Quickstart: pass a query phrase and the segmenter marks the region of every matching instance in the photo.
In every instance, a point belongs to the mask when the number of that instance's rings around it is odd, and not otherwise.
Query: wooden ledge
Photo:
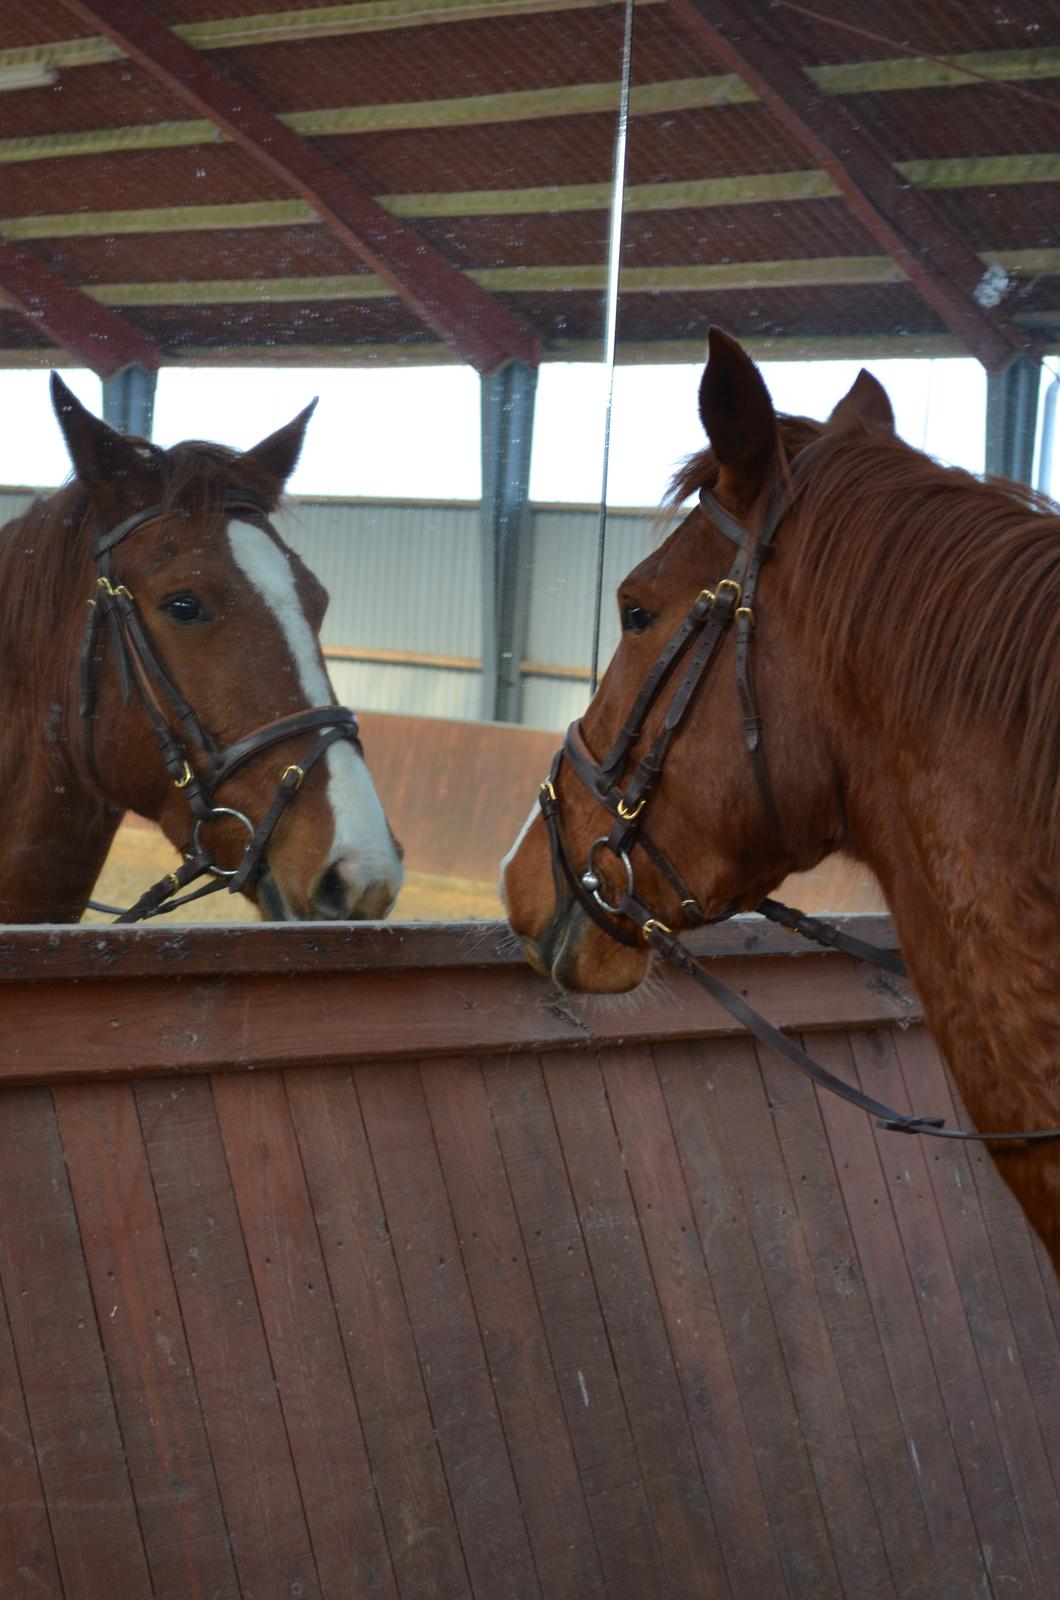
[[[522,968],[525,963],[506,924],[497,922],[330,924],[326,923],[169,925],[159,922],[150,926],[42,925],[0,927],[0,984],[161,976],[186,978],[201,975],[233,974],[306,974],[445,968]],[[820,948],[757,915],[747,915],[689,934],[687,941],[696,954],[711,958],[742,956],[835,959],[834,953]],[[860,914],[828,918],[846,932],[887,949],[899,948],[891,919],[883,914]]]
[[[295,1068],[579,1048],[679,1038],[721,1038],[740,1033],[730,1018],[689,979],[668,971],[632,997],[576,997],[562,994],[526,966],[499,924],[473,926],[381,925],[336,929],[305,925],[167,930],[9,929],[0,942],[3,1020],[0,1042],[0,1086]],[[721,979],[777,1025],[802,1032],[869,1027],[919,1020],[919,1006],[907,984],[847,957],[799,945],[784,931],[750,918],[700,933],[694,942]],[[844,922],[861,936],[893,941],[883,918],[848,918]]]

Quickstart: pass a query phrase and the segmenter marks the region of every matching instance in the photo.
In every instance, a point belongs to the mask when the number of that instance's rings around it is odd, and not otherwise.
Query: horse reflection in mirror
[[[351,712],[336,731],[319,710],[336,705],[318,641],[327,593],[268,521],[298,458],[312,407],[247,452],[190,441],[166,450],[120,434],[88,412],[55,374],[52,400],[75,470],[73,481],[0,529],[0,633],[4,648],[0,742],[0,919],[6,922],[73,921],[81,916],[124,811],[155,820],[178,850],[186,848],[194,820],[188,795],[200,794],[200,815],[214,804],[245,815],[245,826],[225,814],[208,822],[208,849],[218,865],[234,871],[252,829],[263,825],[286,773],[282,807],[257,868],[242,888],[271,919],[374,918],[388,914],[402,881],[399,854],[360,752]],[[327,744],[296,790],[297,769],[315,738]],[[235,752],[235,760],[215,787],[219,758]]]
[[[697,690],[644,810],[652,853],[639,842],[630,851],[638,898],[675,931],[688,922],[665,857],[706,919],[753,908],[791,872],[808,870],[836,850],[872,867],[883,888],[926,1013],[976,1126],[996,1130],[1043,1129],[1060,1124],[1060,522],[1056,507],[1019,484],[988,481],[940,465],[896,438],[887,395],[864,371],[825,424],[776,414],[758,370],[736,342],[712,329],[699,412],[710,443],[676,477],[672,505],[704,490],[713,514],[701,504],[619,586],[622,639],[580,727],[590,763],[606,760],[648,676],[704,586],[714,589],[733,563],[733,517],[753,532],[779,503],[773,558],[763,565],[753,607],[753,648],[739,671],[740,629],[730,627]],[[536,816],[504,863],[502,887],[511,924],[533,965],[572,991],[625,991],[639,983],[650,966],[643,935],[626,946],[593,922],[552,863],[545,825]],[[609,905],[626,889],[624,866],[598,840],[616,821],[566,759],[554,779],[560,836],[575,874],[593,868]],[[991,1147],[999,1167],[1060,1268],[1060,1142]],[[679,671],[657,699],[614,784],[623,792],[672,704]],[[740,688],[751,683],[758,724]]]

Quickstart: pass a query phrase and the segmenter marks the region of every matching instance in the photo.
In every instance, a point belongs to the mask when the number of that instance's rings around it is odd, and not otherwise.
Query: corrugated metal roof
[[[607,229],[599,193],[585,210],[569,209],[572,185],[608,185],[611,168],[623,14],[616,4],[563,9],[563,0],[540,0],[530,13],[430,21],[432,1],[387,10],[391,25],[362,30],[355,6],[305,7],[273,0],[151,1],[154,15],[182,29],[208,59],[303,134],[316,154],[392,205],[413,196],[405,223],[460,270],[604,267]],[[293,192],[142,67],[90,41],[85,25],[49,0],[10,0],[0,14],[0,67],[53,62],[53,84],[0,93],[0,225],[17,222],[19,248],[78,286],[229,280],[244,286],[238,305],[124,305],[121,315],[162,344],[166,360],[244,345],[266,359],[276,344],[316,347],[417,345],[437,339],[400,300],[259,306],[254,280],[353,275],[362,265],[320,222],[247,228],[202,214],[192,227],[160,209],[290,201]],[[844,104],[882,152],[894,162],[991,157],[989,177],[913,175],[914,185],[929,184],[936,215],[978,253],[1055,245],[1060,234],[1058,168],[1005,167],[1007,156],[1060,157],[1060,15],[1055,8],[832,0],[827,9],[790,2],[767,8],[770,25],[781,30],[791,62]],[[627,181],[638,187],[737,178],[737,193],[723,204],[643,196],[627,220],[625,261],[637,269],[875,256],[882,248],[840,200],[808,185],[805,198],[752,199],[760,175],[814,172],[809,155],[663,0],[638,6]],[[672,289],[625,297],[620,325],[622,343],[700,338],[711,319],[746,337],[945,335],[941,317],[904,283],[851,286],[839,279],[812,287],[758,283],[752,292]],[[602,290],[572,285],[562,290],[496,293],[559,355],[601,333]],[[1032,311],[1043,338],[1060,340],[1060,258],[1014,288],[1005,310],[1016,319]],[[47,338],[11,311],[0,307],[0,350],[45,350]],[[76,238],[84,213],[142,212],[142,228]],[[208,23],[238,22],[235,44],[211,49]],[[499,215],[488,215],[488,191],[522,190],[504,200]],[[906,178],[898,176],[893,201],[900,217]],[[566,191],[550,211],[547,190]]]

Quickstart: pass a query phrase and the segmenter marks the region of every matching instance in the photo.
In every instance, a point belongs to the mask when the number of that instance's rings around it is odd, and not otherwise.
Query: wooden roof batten
[[[130,57],[217,126],[261,166],[279,178],[315,209],[327,227],[359,260],[367,263],[418,317],[483,375],[500,369],[514,360],[536,368],[542,344],[532,328],[455,268],[439,251],[380,206],[369,194],[284,125],[251,91],[234,81],[152,16],[137,0],[61,0],[65,7],[100,31]]]
[[[999,305],[1009,289],[1003,274],[992,273],[923,192],[904,182],[892,162],[840,103],[827,99],[797,64],[758,6],[738,0],[668,0],[672,10],[720,63],[741,77],[779,122],[813,155],[858,220],[900,266],[926,302],[991,374],[1002,371],[1015,359],[1033,354],[1033,341],[1005,316]],[[902,219],[895,216],[894,195],[900,196]]]
[[[0,241],[0,292],[27,322],[53,339],[64,350],[105,380],[134,365],[154,373],[162,362],[162,350],[116,311],[103,305],[55,273],[50,267],[14,243]]]

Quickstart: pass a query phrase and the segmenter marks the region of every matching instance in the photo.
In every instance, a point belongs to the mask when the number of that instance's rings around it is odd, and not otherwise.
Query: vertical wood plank
[[[981,1593],[989,1580],[945,1408],[928,1335],[921,1316],[931,1314],[911,1276],[870,1119],[861,1110],[830,1095],[822,1095],[820,1105],[868,1293],[901,1419],[935,1553],[935,1593],[939,1600],[967,1600],[968,1595]],[[821,1034],[814,1037],[814,1057],[829,1070],[853,1083],[858,1078],[847,1036]]]
[[[0,1597],[4,1600],[20,1600],[27,1594],[38,1595],[43,1600],[62,1600],[62,1588],[31,1431],[11,1336],[3,1291],[0,1285]]]
[[[788,1183],[781,1150],[752,1045],[746,1071],[715,1073],[717,1115],[762,1269],[775,1327],[828,1527],[831,1546],[844,1595],[894,1596],[895,1587],[847,1402],[841,1373],[820,1303],[795,1198]]]
[[[859,1260],[856,1242],[847,1216],[813,1086],[782,1061],[764,1052],[761,1062],[770,1115],[776,1131],[794,1204],[798,1212],[820,1304],[826,1320],[859,1450],[894,1585],[903,1600],[934,1600],[937,1592],[934,1551],[913,1465],[906,1445],[901,1418]],[[816,1035],[811,1044],[816,1054],[819,1041]]]
[[[786,1586],[735,1376],[730,1338],[739,1345],[739,1330],[728,1330],[722,1322],[696,1229],[695,1219],[653,1059],[645,1060],[641,1053],[615,1048],[601,1053],[606,1085],[656,1287],[685,1397],[697,1450],[714,1512],[733,1597],[785,1594]]]
[[[55,1090],[55,1102],[94,1300],[140,1517],[155,1596],[160,1600],[235,1600],[239,1591],[153,1189],[132,1087],[116,1084],[68,1086]]]
[[[287,1089],[328,1274],[399,1590],[414,1600],[463,1600],[471,1591],[398,1272],[351,1074],[333,1069],[306,1069],[287,1074]]]
[[[965,1466],[964,1480],[988,1572],[998,1576],[1000,1590],[1021,1583],[1028,1594],[1035,1594],[1035,1578],[976,1348],[968,1323],[928,1169],[927,1141],[876,1129],[877,1144],[891,1183],[894,1210],[914,1279],[927,1312],[926,1322],[938,1371],[945,1374],[941,1390],[958,1453]],[[853,1036],[853,1054],[859,1070],[878,1096],[901,1111],[911,1111],[892,1034],[882,1029]]]
[[[674,1594],[726,1598],[730,1591],[715,1525],[655,1289],[598,1065],[594,1058],[551,1055],[542,1058],[542,1066],[630,1424],[670,1586]]]
[[[955,1209],[963,1228],[966,1215],[978,1241],[975,1256],[958,1275],[972,1327],[983,1325],[980,1346],[995,1354],[1004,1350],[1007,1370],[1014,1365],[1008,1356],[1008,1336],[1014,1337],[1032,1402],[1032,1409],[1056,1485],[1060,1489],[1060,1329],[1051,1314],[1040,1265],[1052,1285],[1057,1282],[1050,1261],[983,1145],[940,1142],[931,1148],[936,1159],[933,1177],[941,1209],[954,1220]],[[938,1047],[925,1028],[893,1035],[908,1094],[917,1103],[936,1107],[952,1126],[971,1126],[944,1066]],[[1005,1298],[1008,1317],[995,1300],[969,1306],[964,1271],[974,1273],[984,1259],[992,1261]]]
[[[424,1378],[474,1594],[482,1600],[536,1596],[540,1589],[491,1383],[417,1067],[358,1067],[354,1075],[377,1177],[424,1373]]]
[[[304,1600],[320,1600],[320,1587],[218,1125],[209,1080],[185,1079],[174,1082],[146,1081],[136,1084],[135,1092],[209,1440],[240,1582],[245,1592],[265,1596],[297,1594]]]
[[[750,1045],[742,1040],[713,1041],[708,1049],[695,1041],[670,1044],[656,1050],[658,1068],[696,1218],[696,1224],[722,1318],[732,1332],[737,1379],[789,1591],[795,1597],[842,1594],[829,1534],[770,1306],[761,1264],[725,1138],[718,1085],[727,1075],[752,1073],[757,1069]],[[763,1159],[781,1160],[776,1145]]]
[[[638,1600],[670,1594],[655,1530],[551,1110],[538,1061],[523,1057],[509,1062],[489,1061],[483,1071],[523,1240],[603,1568],[609,1600]]]
[[[350,1594],[396,1600],[396,1588],[355,1400],[281,1073],[272,1072],[217,1079],[214,1097],[248,1253],[323,1592],[337,1600]]]
[[[604,1600],[603,1577],[530,1274],[479,1063],[473,1060],[433,1060],[422,1069],[424,1091],[489,1367],[544,1595],[557,1600],[568,1594],[582,1600]]]
[[[93,1305],[50,1091],[44,1088],[6,1091],[0,1100],[0,1274],[64,1590],[70,1600],[114,1600],[115,1595],[151,1595],[151,1584]]]
[[[1060,1573],[1060,1503],[1034,1401],[1024,1369],[1019,1341],[1011,1322],[971,1173],[970,1156],[975,1147],[938,1139],[921,1147],[952,1259],[958,1288],[982,1373],[992,1417],[1027,1543],[1034,1574]],[[909,1100],[928,1094],[932,1103],[952,1109],[937,1048],[925,1030],[912,1035],[891,1034]],[[1060,1412],[1060,1398],[1052,1409]]]

